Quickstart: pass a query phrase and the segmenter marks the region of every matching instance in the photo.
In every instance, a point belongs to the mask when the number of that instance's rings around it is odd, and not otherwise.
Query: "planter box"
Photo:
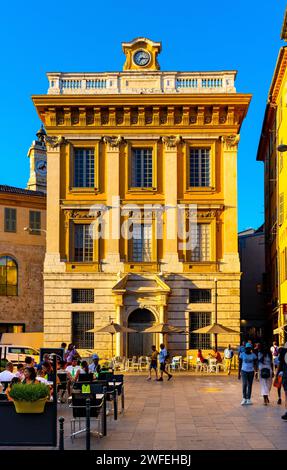
[[[48,446],[57,447],[57,404],[50,402],[46,402],[44,414],[22,414],[16,413],[14,403],[9,401],[0,401],[0,446]]]

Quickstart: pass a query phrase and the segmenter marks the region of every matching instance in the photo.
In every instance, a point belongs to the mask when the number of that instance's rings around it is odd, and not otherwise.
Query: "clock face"
[[[42,160],[38,160],[36,163],[36,170],[37,174],[42,175],[40,176],[45,176],[47,171],[47,166],[46,161]]]
[[[133,59],[136,65],[143,66],[147,65],[150,61],[150,55],[147,51],[141,50],[138,51],[134,53]]]

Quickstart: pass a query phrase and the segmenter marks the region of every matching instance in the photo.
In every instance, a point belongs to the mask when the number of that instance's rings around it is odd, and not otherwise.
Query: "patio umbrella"
[[[97,329],[93,329],[87,330],[87,332],[100,333],[110,333],[112,337],[112,358],[113,356],[113,342],[114,334],[119,333],[134,332],[136,333],[137,331],[133,329],[125,327],[111,321],[111,323],[101,328]]]
[[[192,333],[203,334],[214,334],[215,338],[215,348],[217,351],[217,335],[220,334],[241,334],[237,331],[229,328],[222,325],[218,323],[214,323],[212,324],[192,331]]]
[[[165,334],[176,333],[183,333],[185,329],[176,327],[168,323],[158,323],[142,331],[141,333],[159,333],[165,335]]]

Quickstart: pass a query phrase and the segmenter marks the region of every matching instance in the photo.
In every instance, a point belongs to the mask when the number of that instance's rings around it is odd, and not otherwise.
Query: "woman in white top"
[[[273,361],[272,354],[269,348],[265,344],[262,349],[258,354],[258,361],[259,377],[261,392],[261,396],[263,396],[264,401],[264,405],[268,405],[269,401],[269,396],[272,384],[272,377],[274,376],[273,369]]]

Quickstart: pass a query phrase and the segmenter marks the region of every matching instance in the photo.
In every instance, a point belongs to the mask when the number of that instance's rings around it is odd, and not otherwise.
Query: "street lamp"
[[[281,153],[282,153],[287,151],[287,145],[285,144],[281,144],[277,147],[277,151]]]
[[[217,278],[214,279],[215,285],[215,325],[217,322],[217,305],[218,301],[217,284]],[[217,334],[215,334],[215,348],[217,352],[218,343],[217,340]]]

